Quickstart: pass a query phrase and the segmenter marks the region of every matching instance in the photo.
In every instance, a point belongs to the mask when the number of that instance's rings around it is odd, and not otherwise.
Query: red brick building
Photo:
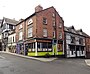
[[[89,35],[86,39],[86,58],[90,58],[90,37]]]
[[[19,22],[16,27],[16,33],[17,49],[17,53],[26,54],[26,56],[28,51],[28,55],[33,56],[43,56],[47,54],[54,55],[63,55],[64,53],[64,43],[63,45],[64,41],[64,22],[62,18],[58,13],[54,7],[50,7],[46,9],[43,9],[43,6],[42,8],[39,4],[35,9],[35,13],[34,13],[25,19]]]

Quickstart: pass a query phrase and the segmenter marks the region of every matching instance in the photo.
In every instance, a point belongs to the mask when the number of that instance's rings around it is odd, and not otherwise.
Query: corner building
[[[63,55],[64,53],[64,22],[62,18],[61,16],[60,18],[60,16],[54,7],[50,7],[46,9],[43,9],[43,6],[42,8],[39,4],[35,9],[35,13],[34,13],[25,19],[19,22],[16,27],[16,39],[17,43],[16,50],[17,48],[17,53],[31,56],[44,56],[48,54],[51,55]]]

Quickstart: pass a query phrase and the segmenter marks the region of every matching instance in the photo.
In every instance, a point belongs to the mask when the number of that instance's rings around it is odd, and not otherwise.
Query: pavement
[[[34,57],[26,56],[14,53],[4,51],[0,51],[0,53],[5,53],[17,56],[24,58],[26,58],[36,60],[43,62],[48,62],[56,60],[58,58],[51,58],[53,57],[49,58],[51,57],[47,58],[43,58],[39,57],[41,58],[37,57]],[[3,58],[4,60],[5,57],[0,56],[0,58]]]
[[[49,58],[40,58],[42,57],[38,58],[40,57],[34,57],[26,56],[14,53],[2,51],[0,53],[5,53],[17,56],[24,58],[36,60],[43,62],[50,62],[56,60],[58,58],[51,58],[53,57]],[[86,65],[90,66],[90,59],[85,59],[85,61]],[[5,57],[1,56],[0,57],[1,58],[5,59]]]
[[[85,62],[89,67],[90,65],[90,59],[86,59]]]

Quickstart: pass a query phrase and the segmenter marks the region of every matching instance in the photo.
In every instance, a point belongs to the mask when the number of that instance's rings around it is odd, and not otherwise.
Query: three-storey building
[[[29,56],[43,56],[47,54],[52,55],[63,55],[64,53],[64,43],[63,45],[64,41],[64,22],[62,18],[58,13],[54,7],[50,7],[46,9],[43,9],[40,5],[35,8],[35,13],[34,13],[28,17],[17,24],[16,29],[16,34],[17,48],[16,46],[17,50],[17,53],[26,54],[27,54],[27,51]]]

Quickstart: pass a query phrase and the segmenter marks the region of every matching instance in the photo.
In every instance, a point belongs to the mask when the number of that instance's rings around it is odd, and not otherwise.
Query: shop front
[[[24,54],[24,43],[25,42],[21,41],[17,43],[16,46],[16,53],[21,54],[25,55]]]
[[[28,40],[30,41],[26,41],[25,44],[25,54],[29,56],[45,56],[50,55],[48,56],[55,55],[63,55],[63,42],[59,42],[58,44],[53,44],[52,40]]]

